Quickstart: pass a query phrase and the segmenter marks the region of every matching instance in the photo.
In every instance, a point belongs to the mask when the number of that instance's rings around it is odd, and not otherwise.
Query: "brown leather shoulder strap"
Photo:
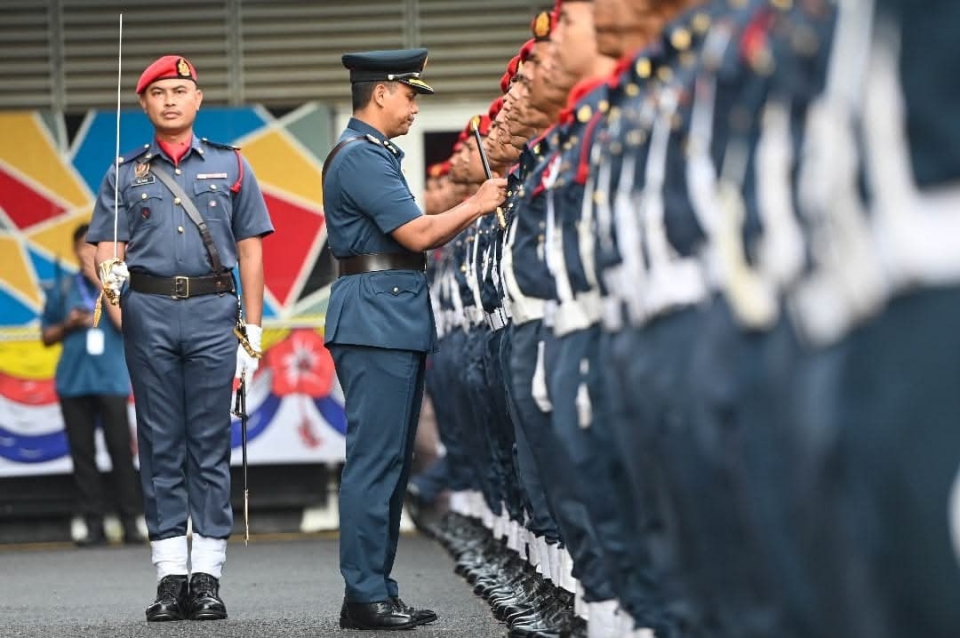
[[[322,173],[321,177],[322,181],[322,185],[325,184],[325,179],[328,168],[332,163],[337,154],[346,146],[354,142],[361,140],[366,139],[366,135],[358,135],[340,141],[331,151],[327,156],[322,165]]]
[[[203,217],[190,197],[166,170],[157,164],[153,164],[150,171],[163,183],[174,196],[180,200],[180,204],[189,217],[197,227],[208,255],[212,271],[219,274],[225,270],[209,229]]]

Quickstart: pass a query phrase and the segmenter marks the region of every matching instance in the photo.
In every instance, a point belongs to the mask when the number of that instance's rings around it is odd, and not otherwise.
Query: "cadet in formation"
[[[468,228],[442,251],[432,272],[441,346],[427,375],[450,468],[452,513],[433,531],[458,559],[457,567],[516,636],[704,638],[954,636],[960,631],[956,493],[959,462],[956,335],[948,326],[958,307],[957,233],[952,231],[960,167],[952,140],[960,129],[943,116],[959,99],[944,71],[959,52],[945,17],[957,12],[938,2],[923,11],[899,1],[563,0],[533,20],[530,39],[507,66],[496,105],[477,119],[491,163],[509,182],[504,226],[489,220]],[[463,135],[451,155],[449,178],[467,192],[478,185],[473,142]]]

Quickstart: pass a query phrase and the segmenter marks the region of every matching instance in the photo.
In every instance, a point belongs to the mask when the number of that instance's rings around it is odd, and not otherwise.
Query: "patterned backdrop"
[[[266,284],[264,318],[264,362],[252,384],[248,399],[251,464],[340,460],[344,452],[345,416],[331,358],[322,341],[322,321],[332,277],[322,206],[321,164],[329,143],[329,114],[322,107],[307,105],[290,112],[271,112],[259,107],[203,108],[198,116],[195,132],[214,141],[239,145],[257,175],[277,231],[264,242]],[[39,341],[39,319],[44,305],[44,291],[58,276],[76,271],[71,238],[76,225],[90,220],[95,193],[113,160],[116,123],[114,112],[91,111],[81,116],[56,116],[41,112],[0,112],[0,267],[0,476],[70,471],[66,443],[52,379],[60,347],[45,348]],[[153,130],[140,110],[121,114],[121,151],[149,142]],[[239,446],[239,424],[234,423],[234,443]],[[109,466],[101,452],[101,465]]]

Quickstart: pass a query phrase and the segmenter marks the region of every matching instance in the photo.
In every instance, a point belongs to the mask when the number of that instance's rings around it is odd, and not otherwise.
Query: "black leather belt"
[[[354,256],[342,259],[337,259],[338,277],[373,272],[392,270],[403,270],[426,271],[426,253],[374,253]]]
[[[230,273],[197,277],[187,277],[183,276],[171,277],[157,277],[140,272],[130,272],[130,286],[132,290],[143,293],[169,296],[173,298],[182,299],[204,295],[230,293],[234,291],[233,279]]]

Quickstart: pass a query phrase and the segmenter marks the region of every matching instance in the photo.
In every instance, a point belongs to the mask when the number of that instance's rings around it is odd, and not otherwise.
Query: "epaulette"
[[[236,153],[238,168],[238,177],[234,184],[230,187],[230,191],[235,194],[241,191],[244,174],[243,162],[241,156],[239,146],[210,141],[209,139],[204,137],[200,139],[204,144],[211,147]]]
[[[200,140],[205,144],[212,147],[232,151],[239,151],[240,147],[228,144],[210,141],[209,139],[204,137]]]
[[[122,154],[117,158],[120,164],[134,160],[142,155],[150,148],[150,144],[146,144],[142,146]]]

